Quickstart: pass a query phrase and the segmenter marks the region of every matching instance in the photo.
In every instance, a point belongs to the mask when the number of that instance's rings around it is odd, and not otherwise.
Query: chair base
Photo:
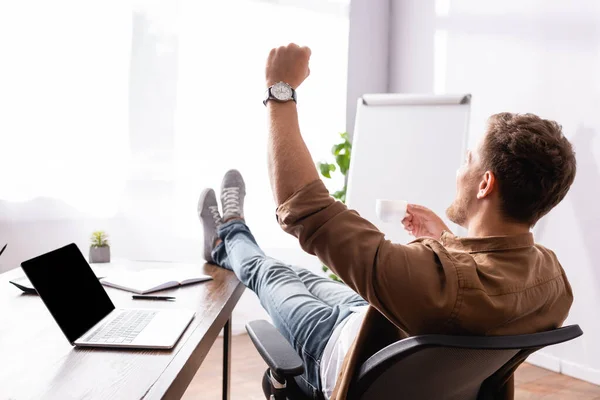
[[[270,369],[267,369],[263,375],[262,384],[263,392],[266,398],[270,400],[289,400],[288,396],[287,383],[282,385],[271,377]]]
[[[296,383],[294,377],[287,377],[286,383],[283,386],[276,381],[272,381],[270,371],[268,368],[263,375],[262,384],[262,388],[266,399],[271,400],[306,400],[310,397],[303,393]]]

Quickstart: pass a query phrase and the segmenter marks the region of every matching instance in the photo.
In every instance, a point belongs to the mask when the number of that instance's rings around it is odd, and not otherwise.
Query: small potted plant
[[[89,263],[106,263],[110,262],[110,247],[108,242],[108,238],[107,234],[103,231],[94,231],[91,236],[91,242],[89,254]]]

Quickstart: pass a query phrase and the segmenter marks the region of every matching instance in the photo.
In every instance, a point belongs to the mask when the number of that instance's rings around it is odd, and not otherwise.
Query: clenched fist
[[[311,51],[308,47],[301,47],[292,43],[287,46],[272,49],[268,57],[266,67],[266,83],[267,87],[281,81],[289,84],[292,88],[297,89],[300,84],[310,75],[309,62]]]

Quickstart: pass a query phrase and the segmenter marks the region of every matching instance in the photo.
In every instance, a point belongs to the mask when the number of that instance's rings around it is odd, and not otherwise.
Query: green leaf
[[[344,175],[346,175],[349,169],[350,163],[350,155],[348,154],[340,154],[336,156],[336,161],[339,166],[340,170],[340,172]]]
[[[338,191],[337,191],[332,194],[333,197],[339,200],[343,201],[345,201],[341,199],[345,199],[346,192],[346,188],[343,189]]]
[[[329,268],[327,266],[323,265],[322,266],[323,273],[324,271],[325,273],[329,271]]]
[[[319,163],[317,164],[322,175],[327,178],[331,178],[331,172],[336,170],[336,165],[342,175],[346,177],[349,171],[352,149],[352,145],[348,132],[339,132],[341,142],[334,144],[331,149],[331,152],[335,160],[335,164],[325,163]],[[336,191],[332,194],[333,197],[345,203],[346,202],[347,194],[346,185],[344,185],[343,189]],[[326,273],[328,270],[323,269]]]
[[[329,278],[337,282],[342,282],[341,279],[334,274],[329,274]]]
[[[346,143],[341,143],[334,145],[332,148],[331,153],[335,156],[339,155],[342,152],[347,148]]]
[[[91,245],[93,247],[105,247],[109,245],[108,240],[108,235],[103,231],[94,231],[90,237]]]
[[[327,163],[323,163],[319,162],[318,164],[317,162],[317,166],[320,171],[321,175],[326,178],[331,179],[331,172],[335,171],[337,167],[333,164]]]

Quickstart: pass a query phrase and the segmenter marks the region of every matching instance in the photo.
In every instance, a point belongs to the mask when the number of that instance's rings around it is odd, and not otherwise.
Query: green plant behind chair
[[[344,176],[344,184],[343,188],[332,193],[332,196],[344,203],[346,202],[347,186],[347,175],[349,170],[351,157],[352,145],[347,131],[340,134],[342,141],[333,145],[331,152],[334,157],[334,163],[322,162],[318,162],[317,166],[323,178],[332,179],[331,173],[338,171]],[[329,268],[323,264],[323,271],[327,273],[330,278],[336,281],[342,281],[335,274],[331,273]]]

